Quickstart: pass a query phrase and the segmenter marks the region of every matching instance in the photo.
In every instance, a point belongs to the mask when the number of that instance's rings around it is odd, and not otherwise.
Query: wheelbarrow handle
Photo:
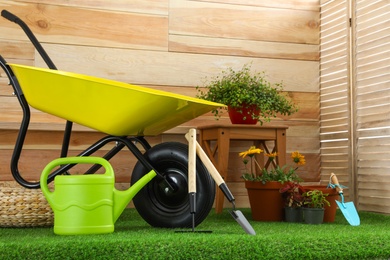
[[[55,65],[46,52],[31,30],[26,23],[21,20],[20,18],[5,9],[1,11],[1,15],[8,20],[17,24],[21,27],[42,58],[50,69],[54,69],[55,70],[57,69]]]
[[[6,10],[2,10],[1,15],[8,20],[12,22],[16,23],[19,21],[17,20],[21,20],[18,17]]]

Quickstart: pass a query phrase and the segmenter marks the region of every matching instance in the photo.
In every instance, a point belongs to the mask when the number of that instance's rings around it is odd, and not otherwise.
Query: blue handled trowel
[[[359,226],[360,224],[360,219],[354,204],[353,202],[344,202],[343,190],[337,179],[336,175],[333,173],[331,173],[331,177],[330,178],[332,183],[333,183],[341,198],[341,202],[337,200],[336,201],[337,204],[339,208],[350,225],[355,226]]]

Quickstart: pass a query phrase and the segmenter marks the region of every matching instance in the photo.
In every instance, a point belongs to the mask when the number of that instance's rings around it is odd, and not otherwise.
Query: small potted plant
[[[286,222],[302,222],[303,220],[303,214],[301,208],[303,205],[304,200],[303,199],[304,188],[297,182],[287,182],[279,191],[281,193],[285,203],[285,218]]]
[[[245,181],[245,186],[247,190],[252,213],[252,219],[258,221],[282,221],[284,217],[284,202],[281,194],[279,191],[283,184],[289,182],[297,182],[301,180],[296,172],[297,167],[292,167],[288,165],[281,166],[271,166],[267,169],[259,164],[255,156],[261,156],[259,155],[265,151],[252,145],[249,150],[239,153],[239,156],[243,158],[243,162],[245,166],[245,171],[242,176]],[[296,151],[292,153],[292,159],[294,164],[301,165],[305,165],[305,160],[303,155]],[[277,155],[277,153],[264,153],[264,155],[272,163]]]
[[[229,116],[233,124],[255,124],[259,121],[262,126],[263,122],[268,122],[278,114],[285,115],[290,115],[297,111],[295,104],[290,100],[286,94],[282,92],[283,88],[283,83],[271,84],[266,78],[265,72],[255,73],[251,73],[251,66],[247,64],[240,70],[234,70],[230,67],[220,75],[213,78],[202,87],[197,87],[198,92],[197,97],[203,99],[228,105],[227,107],[219,108],[212,111],[214,115],[218,118],[223,110],[228,110]]]
[[[320,224],[323,222],[324,214],[324,206],[326,205],[330,205],[329,201],[326,199],[327,195],[328,194],[324,194],[321,190],[311,190],[303,193],[304,202],[303,215],[305,223],[310,224]]]

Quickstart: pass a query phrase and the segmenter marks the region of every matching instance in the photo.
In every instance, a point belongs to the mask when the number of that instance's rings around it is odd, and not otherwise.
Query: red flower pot
[[[261,182],[245,181],[245,186],[247,190],[252,214],[252,219],[256,221],[283,221],[284,213],[284,203],[282,195],[279,191],[283,184],[275,181],[267,182],[264,184]]]
[[[228,111],[230,120],[232,124],[251,124],[253,125],[258,123],[257,119],[253,119],[252,117],[252,113],[260,114],[259,113],[259,111],[255,105],[250,106],[248,107],[244,105],[242,109],[232,108],[228,105]],[[242,110],[242,113],[238,111],[238,110]]]

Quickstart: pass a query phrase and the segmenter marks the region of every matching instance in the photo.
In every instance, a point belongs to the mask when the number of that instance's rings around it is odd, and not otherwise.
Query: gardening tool
[[[349,223],[349,224],[353,226],[357,226],[360,225],[360,219],[356,209],[353,202],[344,202],[343,190],[341,185],[339,183],[337,177],[333,172],[330,177],[331,183],[333,183],[341,198],[341,202],[340,203],[337,199],[336,202],[337,204],[346,219]]]
[[[98,157],[67,157],[53,160],[44,169],[41,175],[40,182],[42,191],[54,212],[54,233],[62,235],[93,234],[106,233],[110,233],[114,231],[114,224],[130,201],[137,193],[137,192],[156,176],[156,173],[152,170],[127,190],[116,190],[114,186],[115,180],[113,169],[110,163],[105,159]],[[50,191],[47,184],[47,178],[52,169],[63,164],[99,164],[105,168],[105,174],[71,175],[59,175],[54,178],[54,191]]]
[[[192,216],[192,232],[210,233],[213,232],[208,230],[204,231],[198,231],[200,230],[195,231],[195,225],[196,203],[196,145],[196,130],[194,129],[190,129],[188,133],[186,135],[188,142],[189,149],[188,150],[188,188],[190,208],[190,212]],[[188,232],[186,231],[175,231],[178,232]]]
[[[235,200],[232,194],[223,179],[202,148],[195,138],[196,136],[196,129],[191,129],[185,136],[189,143],[189,150],[194,149],[201,160],[218,186],[222,191],[226,198],[232,203],[233,209],[229,212],[232,216],[239,224],[243,228],[247,234],[256,235],[255,231],[241,211],[235,209]],[[189,176],[194,175],[195,177],[195,171],[194,167],[195,163],[193,163],[192,167],[193,174],[189,174]],[[189,180],[189,185],[195,185],[195,180]],[[196,192],[190,188],[189,192],[194,194]],[[191,159],[195,162],[195,158]],[[195,201],[192,202],[195,203]]]

